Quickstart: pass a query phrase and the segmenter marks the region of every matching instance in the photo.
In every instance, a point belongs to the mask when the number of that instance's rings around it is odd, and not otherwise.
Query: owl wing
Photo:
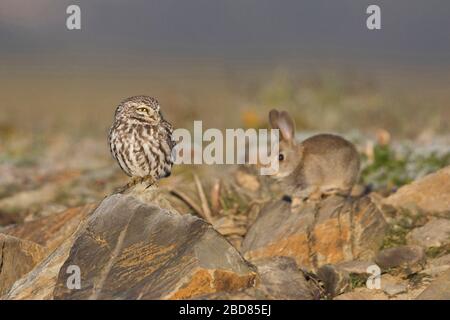
[[[162,125],[165,129],[167,133],[169,140],[168,138],[168,143],[170,147],[170,149],[174,149],[172,148],[176,145],[176,141],[174,140],[173,133],[173,127],[170,123],[165,120],[163,120],[162,123]]]

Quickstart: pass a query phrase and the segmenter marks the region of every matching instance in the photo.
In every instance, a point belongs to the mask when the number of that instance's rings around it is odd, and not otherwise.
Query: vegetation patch
[[[361,178],[364,184],[370,184],[376,189],[386,188],[389,189],[395,189],[403,185],[410,183],[416,179],[438,170],[450,164],[450,152],[439,153],[435,151],[425,154],[415,152],[412,148],[407,147],[396,149],[389,145],[376,145],[373,150],[373,159],[369,159],[366,155],[362,155],[363,168],[361,174]]]
[[[450,254],[450,243],[449,243],[439,247],[431,247],[426,250],[426,254],[428,258],[435,259],[433,258],[438,258],[447,254]]]

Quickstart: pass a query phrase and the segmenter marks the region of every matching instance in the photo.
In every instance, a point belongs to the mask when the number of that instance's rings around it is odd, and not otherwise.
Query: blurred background
[[[203,128],[266,127],[267,112],[275,106],[292,112],[300,132],[340,132],[358,143],[361,153],[368,159],[363,176],[366,182],[397,186],[449,162],[450,80],[450,3],[446,0],[399,0],[393,1],[337,0],[246,0],[242,1],[206,0],[175,1],[113,0],[0,0],[0,210],[6,211],[4,200],[16,193],[34,190],[45,181],[58,181],[77,171],[81,177],[88,171],[99,176],[88,182],[102,194],[106,179],[99,168],[116,168],[109,155],[106,138],[116,105],[124,98],[139,94],[153,95],[159,99],[166,117],[177,127],[192,128],[192,120],[204,120]],[[381,6],[381,30],[371,31],[366,28],[366,9],[371,3]],[[81,7],[81,30],[66,30],[66,9],[72,3]],[[58,191],[58,204],[71,205],[97,198],[92,192],[80,186],[83,201]],[[393,142],[406,146],[408,151],[378,150],[376,145],[387,145]],[[411,167],[411,150],[422,150],[419,165]],[[119,181],[126,178],[118,172]]]
[[[13,125],[25,130],[73,130],[80,133],[104,134],[111,121],[115,106],[123,98],[139,93],[158,96],[168,117],[179,126],[187,126],[195,119],[201,119],[211,126],[237,126],[254,112],[255,121],[265,121],[266,111],[274,105],[294,110],[300,127],[322,130],[367,130],[381,126],[394,133],[414,137],[427,130],[446,132],[449,120],[450,2],[443,0],[356,1],[352,0],[281,0],[210,1],[206,0],[175,1],[115,0],[66,1],[62,0],[1,0],[0,7],[1,114],[0,121],[2,127]],[[366,7],[376,3],[382,8],[382,30],[371,31],[366,28]],[[81,7],[82,31],[66,30],[66,9],[72,3]]]

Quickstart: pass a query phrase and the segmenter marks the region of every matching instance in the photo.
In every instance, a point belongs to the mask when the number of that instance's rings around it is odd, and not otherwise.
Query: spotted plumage
[[[116,110],[114,120],[109,133],[109,145],[112,155],[119,165],[122,170],[129,176],[133,178],[132,184],[138,181],[148,181],[151,185],[161,178],[169,176],[173,165],[172,150],[175,144],[172,135],[173,130],[172,125],[163,118],[158,101],[154,98],[147,96],[135,96],[123,100],[118,106]]]

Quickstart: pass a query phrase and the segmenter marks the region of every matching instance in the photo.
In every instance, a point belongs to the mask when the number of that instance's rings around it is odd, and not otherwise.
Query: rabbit
[[[291,116],[285,111],[271,110],[269,114],[269,124],[274,129],[279,129],[280,138],[278,159],[279,163],[279,170],[271,176],[283,183],[287,195],[291,197],[293,206],[297,205],[307,199],[319,199],[324,195],[336,194],[343,195],[349,195],[359,176],[360,164],[359,154],[352,143],[337,135],[329,134],[321,134],[315,135],[299,143],[295,142],[295,123]]]

